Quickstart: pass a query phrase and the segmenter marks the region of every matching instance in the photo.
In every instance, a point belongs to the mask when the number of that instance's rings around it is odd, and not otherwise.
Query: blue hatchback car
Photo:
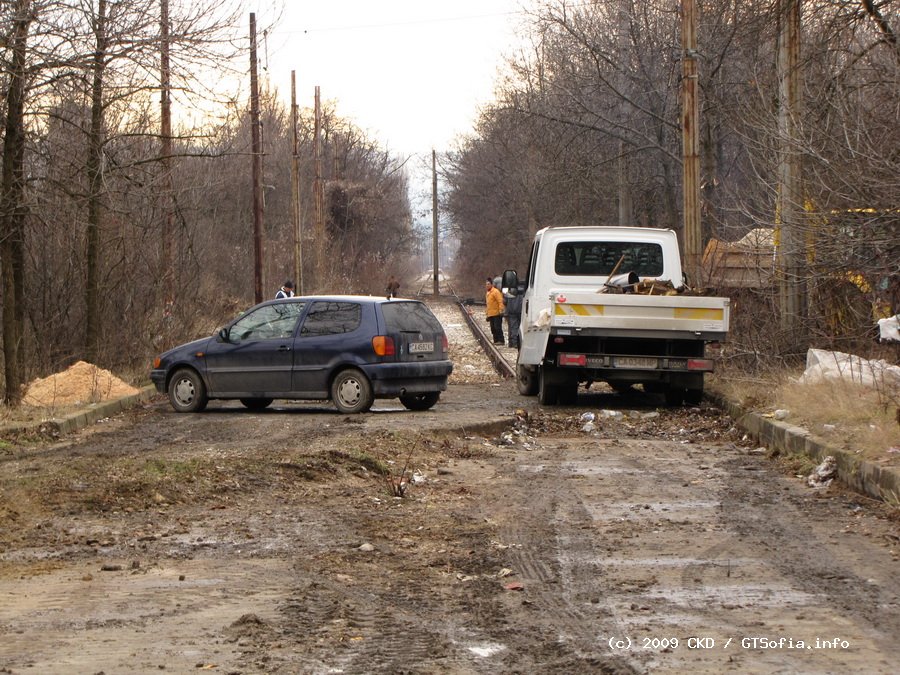
[[[415,300],[336,295],[285,298],[261,303],[241,314],[214,335],[176,347],[155,358],[150,376],[158,391],[166,394],[176,412],[200,412],[210,399],[238,399],[249,409],[263,410],[275,399],[330,399],[341,413],[357,413],[369,410],[376,398],[397,398],[410,410],[427,410],[436,404],[453,368],[448,356],[448,342],[442,326],[425,304]]]

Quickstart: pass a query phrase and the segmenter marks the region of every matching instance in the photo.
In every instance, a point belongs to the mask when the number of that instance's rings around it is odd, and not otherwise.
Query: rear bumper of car
[[[362,367],[365,373],[371,382],[374,394],[379,397],[384,396],[392,397],[406,394],[442,391],[446,390],[448,377],[452,371],[452,361],[440,361],[409,363],[377,364]]]

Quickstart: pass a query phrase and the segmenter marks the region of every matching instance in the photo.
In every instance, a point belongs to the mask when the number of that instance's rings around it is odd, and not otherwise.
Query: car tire
[[[400,396],[399,400],[407,409],[415,411],[423,411],[432,408],[438,401],[440,397],[440,392],[426,392],[422,393]]]
[[[205,409],[208,401],[205,385],[202,378],[195,370],[188,368],[180,368],[170,379],[168,387],[168,398],[174,410],[179,413],[200,412]]]
[[[243,398],[239,400],[246,408],[252,411],[260,411],[266,409],[273,402],[273,398]]]
[[[339,372],[333,379],[330,390],[331,399],[336,408],[342,413],[351,414],[365,412],[370,409],[374,401],[374,397],[371,384],[365,375],[357,369],[346,369]]]

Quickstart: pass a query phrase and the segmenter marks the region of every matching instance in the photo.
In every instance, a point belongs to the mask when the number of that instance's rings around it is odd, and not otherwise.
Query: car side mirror
[[[221,328],[218,332],[218,336],[220,340],[227,343],[230,342],[230,333],[228,328]]]

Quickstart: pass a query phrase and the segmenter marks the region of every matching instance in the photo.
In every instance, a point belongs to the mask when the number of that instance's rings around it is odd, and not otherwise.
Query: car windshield
[[[386,323],[388,332],[428,332],[439,333],[443,330],[440,323],[426,306],[419,302],[402,302],[392,301],[381,304],[382,310]]]
[[[609,276],[615,268],[618,273],[634,272],[641,277],[656,277],[663,274],[663,252],[660,244],[648,242],[617,242],[577,241],[575,242],[562,242],[557,245],[555,257],[555,272],[560,275]]]

